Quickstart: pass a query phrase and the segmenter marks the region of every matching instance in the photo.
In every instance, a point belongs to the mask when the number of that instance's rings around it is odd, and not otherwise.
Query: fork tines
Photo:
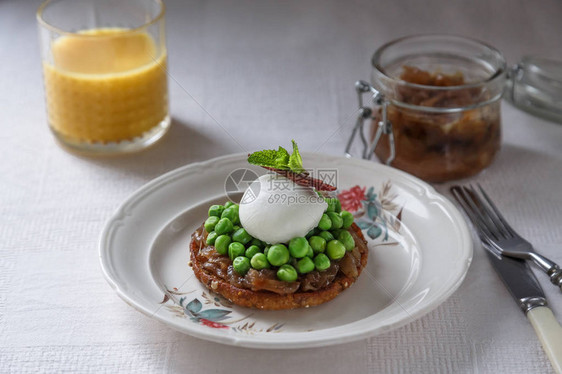
[[[467,186],[454,186],[450,189],[455,198],[463,208],[478,231],[481,240],[491,244],[502,239],[511,238],[518,236],[515,232],[503,217],[495,205],[491,200],[480,184],[477,184],[478,190],[471,185]]]

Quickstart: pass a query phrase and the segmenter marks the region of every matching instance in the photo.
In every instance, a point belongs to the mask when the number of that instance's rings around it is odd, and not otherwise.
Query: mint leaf
[[[287,169],[289,166],[289,162],[290,156],[287,150],[280,146],[277,152],[277,156],[275,161],[276,163],[276,167],[279,169]]]
[[[248,163],[256,165],[266,167],[276,168],[280,169],[285,170],[289,169],[288,164],[289,159],[289,155],[287,151],[280,146],[278,151],[274,150],[268,150],[258,151],[250,154],[248,158]]]
[[[260,166],[264,166],[275,167],[275,161],[277,157],[277,151],[273,150],[265,150],[261,151],[255,152],[249,155],[248,159],[248,163]]]
[[[282,170],[290,170],[295,173],[299,174],[305,171],[303,167],[302,159],[295,141],[292,141],[293,147],[293,151],[291,156],[287,150],[280,146],[277,150],[266,150],[254,152],[248,156],[248,162],[255,165]]]
[[[299,152],[298,147],[295,141],[293,140],[292,139],[293,151],[289,159],[289,161],[288,165],[291,171],[295,172],[296,173],[302,173],[304,170],[303,165],[302,158]]]

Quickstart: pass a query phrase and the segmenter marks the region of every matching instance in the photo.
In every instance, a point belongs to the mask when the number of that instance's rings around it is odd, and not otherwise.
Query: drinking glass
[[[170,126],[167,79],[167,54],[165,40],[165,9],[162,0],[47,0],[37,10],[48,123],[51,131],[62,145],[73,150],[89,154],[112,154],[136,151],[147,147],[162,137]]]

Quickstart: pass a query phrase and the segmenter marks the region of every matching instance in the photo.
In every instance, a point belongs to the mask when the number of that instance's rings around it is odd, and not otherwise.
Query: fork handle
[[[556,285],[562,290],[562,269],[557,265],[556,265],[550,269],[547,273],[550,277],[551,282]]]
[[[534,263],[538,265],[550,278],[551,283],[557,286],[562,290],[562,269],[554,262],[544,256],[534,252],[530,252],[530,256]]]
[[[540,306],[532,309],[527,312],[527,316],[533,327],[540,341],[542,346],[550,361],[556,373],[562,374],[562,328],[554,316],[550,308],[546,306]]]

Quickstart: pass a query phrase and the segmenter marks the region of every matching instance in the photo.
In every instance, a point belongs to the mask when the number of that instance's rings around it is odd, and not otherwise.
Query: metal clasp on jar
[[[387,117],[387,112],[388,102],[383,94],[376,90],[372,85],[364,81],[360,80],[355,83],[355,87],[357,94],[359,108],[356,122],[346,146],[345,151],[346,157],[354,157],[351,153],[351,148],[358,135],[363,146],[363,150],[361,156],[364,159],[370,160],[374,153],[376,147],[383,134],[389,136],[390,153],[385,162],[388,166],[394,160],[395,156],[395,147],[394,136],[392,128],[392,124]],[[381,108],[381,119],[377,124],[377,129],[370,143],[365,135],[365,120],[374,120],[372,107],[364,106],[363,95],[367,93],[371,94],[373,106],[377,106]]]

